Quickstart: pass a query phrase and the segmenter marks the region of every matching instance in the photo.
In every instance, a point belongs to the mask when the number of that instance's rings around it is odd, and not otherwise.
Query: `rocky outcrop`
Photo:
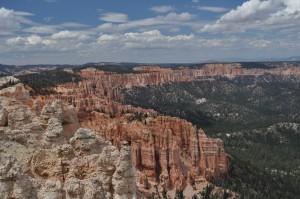
[[[116,89],[115,90],[107,89],[111,91],[107,91],[101,87],[95,87],[93,83],[88,83],[88,81],[84,81],[77,84],[70,83],[62,85],[57,87],[57,91],[61,94],[54,96],[54,98],[63,100],[74,106],[78,115],[78,119],[81,121],[88,120],[91,116],[91,112],[94,111],[102,113],[110,114],[111,117],[119,117],[124,114],[127,113],[146,114],[150,116],[155,116],[159,114],[155,111],[150,109],[144,109],[139,107],[135,107],[131,105],[126,105],[111,99],[107,96],[111,92],[115,92],[115,99],[117,96],[122,97],[121,92]],[[49,101],[49,96],[38,96],[36,97],[42,101]]]
[[[8,118],[8,112],[6,108],[0,107],[0,126],[6,126]]]
[[[25,89],[23,84],[21,83],[14,86],[8,87],[0,90],[0,96],[4,96],[15,99],[16,100],[20,101],[24,103],[30,103],[31,99],[30,101],[29,95],[29,91]]]
[[[28,199],[40,198],[63,199],[78,199],[83,198],[87,199],[98,198],[102,199],[112,198],[116,199],[127,198],[136,198],[135,191],[135,185],[134,170],[131,159],[131,144],[125,141],[120,143],[118,147],[114,146],[108,141],[102,138],[92,130],[81,128],[76,115],[75,109],[61,100],[57,100],[47,103],[42,107],[38,101],[34,101],[28,96],[22,100],[17,99],[13,97],[15,89],[11,88],[11,94],[0,97],[1,108],[0,113],[0,198],[7,199],[13,198]]]
[[[4,157],[1,153],[0,160],[0,198],[6,199],[13,198],[17,198],[24,199],[31,198],[34,194],[33,185],[31,180],[23,173],[21,164],[20,164],[16,158],[10,155],[5,155]]]
[[[102,136],[111,141],[115,146],[123,140],[131,141],[132,149],[131,151],[133,164],[136,169],[136,179],[138,187],[142,191],[153,190],[154,186],[158,184],[167,190],[178,189],[184,189],[187,185],[195,184],[201,177],[210,178],[220,178],[227,175],[228,167],[228,157],[224,150],[223,142],[219,139],[208,138],[201,129],[198,129],[190,123],[181,119],[164,116],[152,117],[148,117],[141,121],[132,120],[134,114],[127,114],[119,118],[112,119],[108,116],[94,111],[92,120],[83,122],[82,125],[95,130]]]
[[[219,139],[208,138],[202,130],[197,128],[187,121],[176,118],[161,116],[155,111],[131,106],[122,103],[123,98],[121,90],[125,88],[129,89],[134,86],[145,86],[149,84],[160,84],[172,81],[193,81],[201,75],[206,76],[205,72],[197,73],[191,69],[183,68],[179,70],[175,70],[144,67],[134,69],[147,72],[135,74],[109,74],[102,71],[89,69],[81,72],[81,76],[85,78],[83,82],[62,84],[57,87],[59,94],[51,97],[57,98],[72,104],[76,108],[80,124],[85,127],[92,129],[106,139],[110,140],[114,146],[119,146],[122,141],[131,141],[132,162],[136,170],[136,180],[139,190],[144,193],[152,193],[156,184],[167,190],[183,189],[204,179],[219,178],[226,176],[228,169],[228,157],[224,150],[223,142]],[[39,96],[46,103],[49,99]]]
[[[0,77],[0,88],[6,87],[6,85],[18,83],[16,82],[20,82],[18,81],[20,80],[12,76],[2,76],[4,77]]]
[[[188,186],[198,184],[210,178],[220,178],[228,174],[228,158],[221,140],[208,138],[201,129],[197,128],[187,121],[176,118],[161,116],[155,111],[123,104],[122,89],[130,89],[136,86],[158,85],[170,82],[181,82],[211,80],[219,76],[225,76],[229,78],[240,76],[261,76],[265,74],[289,76],[288,75],[300,76],[300,68],[287,64],[269,69],[244,68],[239,64],[207,64],[201,68],[193,69],[182,67],[174,70],[148,66],[138,67],[133,70],[140,72],[133,74],[119,74],[109,73],[91,68],[78,72],[85,79],[78,83],[69,83],[57,86],[56,91],[60,94],[49,96],[37,96],[35,101],[26,100],[29,95],[22,88],[1,90],[0,95],[8,97],[15,94],[21,103],[15,106],[15,101],[6,102],[4,106],[6,110],[0,108],[0,125],[4,130],[0,131],[0,138],[11,141],[3,144],[2,150],[4,155],[17,154],[16,160],[26,166],[20,176],[27,176],[32,185],[32,192],[40,197],[59,198],[93,198],[96,194],[100,197],[131,198],[135,188],[130,156],[130,150],[132,155],[132,163],[136,169],[135,180],[141,193],[152,193],[156,184],[168,190],[175,189],[184,189]],[[83,127],[93,129],[95,133],[85,129],[79,129],[79,122]],[[112,145],[97,136],[110,140]],[[75,107],[65,106],[64,101]],[[29,150],[28,145],[32,145],[34,150]],[[18,182],[11,180],[10,185]],[[52,103],[53,99],[59,100]],[[131,143],[131,150],[128,144]]]

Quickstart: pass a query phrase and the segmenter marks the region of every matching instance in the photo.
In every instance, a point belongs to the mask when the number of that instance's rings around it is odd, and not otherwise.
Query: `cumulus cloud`
[[[74,39],[85,40],[89,38],[89,37],[86,33],[78,31],[74,31],[64,30],[62,31],[60,31],[56,33],[52,34],[51,38],[56,39]]]
[[[174,10],[174,7],[172,6],[166,5],[168,6],[155,6],[149,9],[152,11],[158,13],[164,13]]]
[[[20,37],[20,36],[12,38],[6,40],[6,44],[9,45],[15,46],[13,45],[20,46],[24,45],[26,46],[42,44],[43,42],[42,38],[40,36],[36,35],[30,35],[32,36],[24,37]]]
[[[205,25],[202,31],[208,32],[229,31],[245,31],[249,29],[256,29],[265,30],[296,27],[300,26],[300,1],[296,0],[249,0],[241,5],[220,17],[214,24],[209,24]]]
[[[114,22],[123,23],[128,21],[128,16],[126,14],[120,13],[114,13],[110,12],[112,13],[108,13],[102,14],[102,15],[99,19],[103,21],[110,22]]]
[[[3,7],[1,8],[0,9],[0,35],[8,35],[20,30],[22,24],[33,24],[33,22],[26,18],[26,17],[34,15],[31,13],[25,12],[21,12],[7,9]]]
[[[169,8],[155,8],[154,12],[161,13],[154,17],[130,20],[126,14],[120,13],[102,13],[99,19],[103,21],[99,27],[92,27],[82,24],[69,22],[55,25],[36,23],[29,20],[32,13],[11,10],[4,8],[0,8],[0,57],[3,62],[8,60],[12,63],[16,62],[25,63],[18,59],[22,53],[28,57],[28,63],[36,57],[36,62],[45,62],[51,54],[53,63],[59,60],[63,62],[83,62],[104,60],[111,61],[115,60],[124,61],[146,61],[150,62],[161,61],[197,61],[230,57],[239,56],[255,57],[263,55],[269,56],[276,55],[283,57],[299,51],[300,44],[297,42],[300,38],[300,0],[249,0],[226,13],[225,8],[194,5],[195,8],[212,12],[224,12],[217,21],[199,21],[195,15],[188,12],[177,13]],[[234,32],[251,30],[250,34],[227,34],[214,36],[214,34],[193,34],[193,30],[208,32]],[[290,34],[286,36],[285,32]]]
[[[24,51],[28,52],[45,51],[55,51],[53,52],[70,51],[81,48],[86,45],[84,43],[88,44],[89,43],[86,39],[90,37],[85,34],[80,32],[72,31],[64,30],[66,31],[60,31],[49,36],[42,36],[35,34],[27,36],[19,36],[6,39],[5,43],[7,46],[7,50],[11,50],[13,52],[20,52]]]
[[[18,36],[19,37],[11,38],[6,40],[6,44],[11,45],[20,45],[24,43],[27,39],[26,39],[22,37]]]
[[[34,34],[26,36],[22,36],[12,37],[4,40],[4,44],[6,44],[6,48],[2,49],[2,52],[33,52],[51,51],[55,52],[70,51],[79,50],[92,43],[97,37],[92,37],[93,33],[86,31],[78,31],[62,30],[64,31],[59,31],[52,34],[51,35],[47,34],[40,35]],[[1,53],[1,47],[0,50]],[[0,40],[1,42],[1,37]]]
[[[27,40],[29,44],[34,45],[38,44],[42,42],[42,38],[40,36],[36,35],[32,35],[28,37],[27,36]]]
[[[198,8],[197,6],[198,10],[208,11],[213,12],[225,12],[229,10],[227,8],[219,7],[204,6],[198,6]]]

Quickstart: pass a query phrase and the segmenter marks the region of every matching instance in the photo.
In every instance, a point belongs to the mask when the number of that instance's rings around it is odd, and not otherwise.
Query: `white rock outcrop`
[[[75,109],[59,100],[45,104],[42,110],[38,101],[33,101],[28,95],[27,99],[23,97],[19,100],[7,94],[4,96],[0,96],[0,199],[7,199],[15,198],[26,199],[114,199],[129,199],[136,198],[135,189],[134,171],[131,160],[130,146],[127,142],[123,142],[119,149],[107,141],[100,137],[94,132],[88,129],[80,128],[76,114]]]

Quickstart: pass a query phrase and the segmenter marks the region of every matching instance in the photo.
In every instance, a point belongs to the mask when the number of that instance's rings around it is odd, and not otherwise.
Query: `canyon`
[[[56,89],[59,95],[53,96],[68,102],[76,107],[81,125],[96,131],[115,145],[124,140],[130,141],[132,146],[132,152],[133,164],[136,169],[136,178],[138,189],[145,194],[153,192],[153,188],[158,185],[165,190],[185,190],[189,185],[193,185],[201,180],[218,179],[226,177],[229,169],[229,160],[221,140],[207,137],[204,132],[185,120],[162,115],[154,110],[130,106],[124,103],[123,89],[129,90],[135,87],[146,87],[150,85],[160,85],[172,82],[215,81],[215,77],[223,76],[231,79],[241,76],[252,76],[259,77],[267,74],[286,77],[300,74],[299,67],[288,63],[268,68],[245,68],[236,62],[232,64],[207,64],[200,68],[192,69],[185,67],[180,67],[176,70],[169,68],[162,68],[155,66],[144,66],[132,68],[138,73],[121,74],[102,71],[92,67],[83,69],[78,74],[85,79],[77,83],[68,83],[59,85]]]
[[[241,76],[251,76],[258,77],[266,75],[274,75],[284,77],[300,75],[300,68],[291,63],[272,66],[268,68],[246,68],[237,63],[229,64],[207,64],[199,68],[180,67],[175,69],[155,66],[141,66],[133,68],[134,73],[116,73],[99,70],[91,66],[80,70],[64,70],[70,73],[78,75],[83,79],[78,82],[71,82],[59,84],[55,88],[56,93],[47,95],[36,95],[32,101],[26,89],[30,89],[29,85],[12,87],[2,89],[0,93],[4,101],[12,98],[28,108],[35,113],[29,117],[33,125],[38,124],[42,127],[31,127],[27,124],[28,133],[18,134],[16,140],[27,143],[26,139],[39,144],[30,147],[34,149],[43,150],[43,155],[35,155],[31,161],[45,156],[44,162],[50,162],[60,158],[62,167],[61,171],[52,174],[45,165],[40,166],[43,174],[29,174],[35,178],[45,181],[38,181],[39,188],[32,186],[38,194],[44,194],[41,187],[51,185],[46,185],[45,179],[52,180],[50,184],[60,187],[58,193],[67,194],[68,183],[76,174],[77,168],[70,169],[72,161],[82,161],[81,169],[92,173],[87,173],[77,179],[80,185],[80,190],[90,189],[90,181],[95,171],[102,178],[107,178],[107,184],[99,186],[109,194],[103,197],[118,197],[122,195],[131,194],[128,198],[134,197],[135,190],[139,199],[151,195],[158,186],[160,191],[166,190],[168,193],[177,190],[183,190],[186,196],[191,197],[195,194],[199,194],[211,179],[217,180],[226,178],[230,169],[229,156],[225,151],[222,139],[208,137],[203,130],[183,119],[163,115],[155,110],[142,108],[125,103],[124,89],[128,91],[136,87],[145,87],[180,82],[212,82],[221,77],[232,79]],[[8,139],[6,133],[8,128],[17,128],[22,125],[23,120],[7,124],[6,116],[9,111],[1,110],[3,116],[0,120],[4,127],[2,139]],[[102,159],[94,156],[110,152],[115,155],[112,162],[107,163]],[[116,178],[124,181],[130,186],[119,189]],[[27,170],[39,170],[30,168],[38,163],[29,161],[27,168],[22,175],[27,175]],[[72,150],[72,155],[53,154],[60,147],[59,152],[64,154],[63,150]],[[49,116],[41,116],[54,109],[63,110]],[[38,136],[31,132],[44,131],[43,136]],[[15,162],[24,161],[21,157],[15,157]],[[80,197],[84,197],[85,191],[78,193]],[[117,165],[124,166],[119,173]],[[81,155],[89,157],[81,160]],[[119,162],[125,160],[127,166]],[[94,168],[84,168],[88,165]],[[28,134],[30,134],[29,138],[24,138]],[[97,165],[92,162],[96,159]],[[50,164],[58,165],[58,162]],[[46,156],[49,152],[51,157]],[[58,179],[60,184],[55,183]],[[107,147],[111,149],[104,150]]]

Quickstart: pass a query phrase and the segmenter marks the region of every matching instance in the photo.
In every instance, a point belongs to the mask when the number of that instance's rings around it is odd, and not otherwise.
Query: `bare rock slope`
[[[0,96],[0,199],[7,199],[13,198],[26,199],[42,198],[53,199],[79,199],[83,198],[87,199],[126,198],[136,198],[135,193],[135,181],[130,152],[131,148],[129,143],[125,141],[120,143],[119,147],[113,146],[110,142],[105,140],[97,135],[92,131],[88,129],[80,128],[75,110],[72,106],[68,106],[62,100],[58,100],[45,104],[42,108],[39,102],[31,99],[21,83],[11,89],[11,94],[8,89],[4,95]]]
[[[95,112],[91,121],[83,122],[82,125],[95,130],[105,138],[111,141],[115,145],[124,140],[130,140],[132,148],[132,162],[136,169],[136,181],[140,191],[151,190],[157,183],[166,190],[185,190],[187,186],[212,177],[219,178],[226,176],[229,167],[228,156],[225,151],[222,140],[209,138],[207,137],[202,129],[198,129],[190,123],[184,120],[167,116],[149,117],[142,122],[132,120],[133,114],[125,114],[124,117],[111,119],[105,114]]]

